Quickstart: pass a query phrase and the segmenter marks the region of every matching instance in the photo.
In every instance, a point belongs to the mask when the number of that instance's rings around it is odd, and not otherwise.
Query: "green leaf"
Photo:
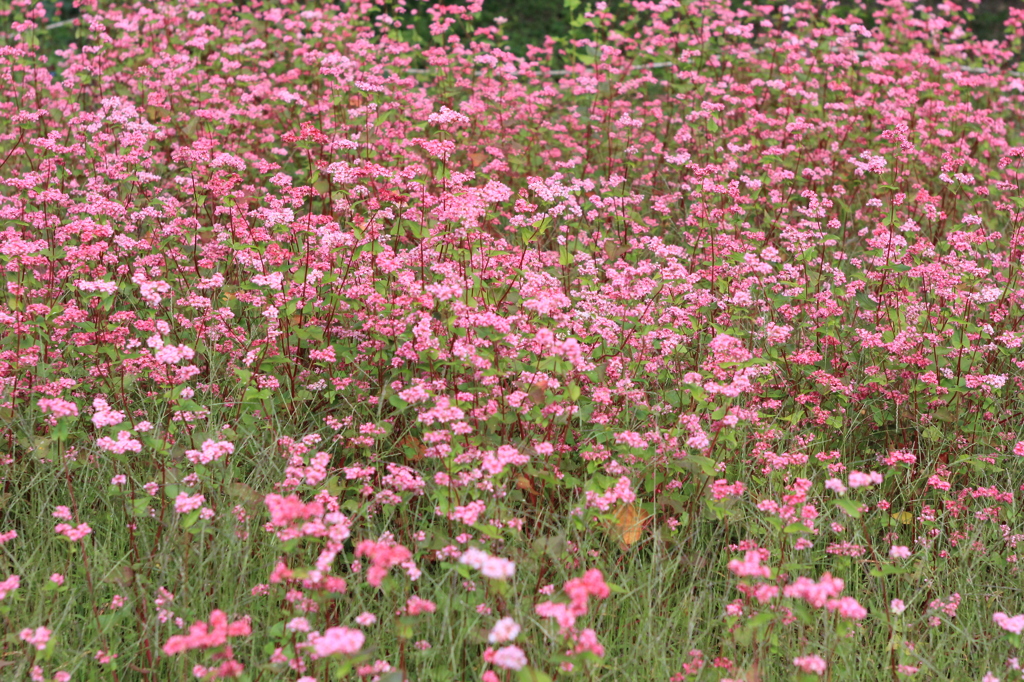
[[[497,539],[501,538],[501,534],[500,529],[492,525],[486,524],[478,524],[471,526],[475,529],[489,537]]]
[[[839,499],[837,500],[832,500],[834,505],[842,509],[851,517],[858,520],[861,516],[860,509],[862,505],[854,500]]]
[[[544,672],[532,667],[523,667],[517,673],[517,679],[521,682],[551,682],[552,678]]]
[[[574,402],[580,398],[581,394],[581,390],[579,386],[575,383],[571,383],[567,388],[566,392],[566,396],[570,402]]]
[[[541,235],[551,226],[553,222],[551,218],[543,218],[543,219],[536,221],[532,224],[533,231],[531,235],[526,238],[526,242],[529,243],[534,241]]]
[[[196,523],[199,518],[201,510],[197,509],[189,513],[181,519],[180,525],[183,529],[187,529],[191,527]]]

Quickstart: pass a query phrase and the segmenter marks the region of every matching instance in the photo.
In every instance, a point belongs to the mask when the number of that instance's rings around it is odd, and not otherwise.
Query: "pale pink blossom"
[[[993,614],[992,620],[1002,629],[1015,634],[1020,635],[1024,630],[1024,614],[1018,615],[1011,617],[1002,612],[998,612]]]
[[[19,634],[19,638],[23,641],[35,647],[36,649],[41,651],[45,649],[51,635],[51,631],[45,627],[38,627],[34,630],[27,628],[22,630]]]
[[[820,676],[824,674],[827,668],[825,660],[816,655],[809,655],[793,659],[793,664],[801,669],[803,672],[816,674]]]
[[[528,662],[526,655],[518,646],[510,645],[494,651],[491,662],[498,667],[511,670],[519,670],[526,666]]]
[[[308,642],[312,649],[311,657],[317,659],[337,654],[352,655],[359,652],[365,640],[365,635],[359,630],[342,627],[333,627],[327,629],[322,636],[315,632],[310,634]]]
[[[496,622],[488,636],[488,641],[492,644],[498,644],[515,640],[520,631],[520,627],[511,617],[505,617]]]
[[[890,548],[889,554],[891,558],[896,559],[905,559],[911,557],[911,552],[909,548],[905,546],[899,546],[895,545]]]

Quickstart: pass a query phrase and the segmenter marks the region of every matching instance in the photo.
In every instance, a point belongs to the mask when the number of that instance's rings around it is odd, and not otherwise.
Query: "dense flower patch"
[[[6,279],[0,307],[0,608],[4,678],[43,680],[583,680],[1016,679],[1024,610],[1018,567],[1024,463],[1022,416],[1024,201],[1021,180],[1024,79],[1003,67],[1022,49],[1024,14],[1012,11],[1002,43],[972,38],[969,11],[947,2],[934,9],[887,1],[873,16],[805,3],[770,5],[634,0],[626,18],[572,0],[573,33],[517,56],[502,48],[502,25],[475,26],[476,6],[367,1],[326,7],[193,0],[86,9],[76,44],[49,60],[36,49],[43,7],[15,0],[0,57],[0,256]]]

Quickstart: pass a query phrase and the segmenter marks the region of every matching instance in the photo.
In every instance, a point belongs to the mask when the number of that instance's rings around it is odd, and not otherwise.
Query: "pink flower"
[[[82,523],[75,527],[65,523],[61,523],[56,525],[54,530],[59,534],[66,536],[70,541],[78,541],[91,533],[92,529],[88,524]]]
[[[826,672],[826,661],[817,655],[810,655],[808,656],[800,657],[793,659],[793,664],[798,667],[804,672],[809,673],[814,673],[820,676]]]
[[[234,452],[234,445],[227,441],[215,441],[208,439],[203,442],[201,451],[191,450],[186,451],[186,457],[194,464],[208,464]]]
[[[413,616],[419,615],[422,613],[432,613],[436,611],[436,606],[433,602],[426,600],[414,595],[408,599],[406,607],[408,615]]]
[[[727,479],[719,479],[713,483],[711,489],[713,499],[720,500],[730,496],[738,497],[742,495],[746,489],[746,485],[742,482],[738,481],[733,484],[728,484]]]
[[[890,557],[894,559],[905,559],[911,557],[911,552],[909,548],[905,546],[899,546],[893,545],[890,550]]]
[[[367,612],[363,612],[355,618],[356,623],[363,627],[367,627],[374,624],[377,620],[377,618],[373,613]]]
[[[898,599],[893,599],[890,604],[890,609],[893,614],[898,615],[902,614],[907,608],[905,604],[902,600]]]
[[[321,658],[337,654],[352,655],[359,652],[365,640],[365,635],[359,630],[340,627],[333,627],[327,629],[323,635],[312,633],[309,638],[309,643],[313,650],[312,659]]]
[[[826,604],[827,610],[837,610],[842,617],[858,620],[865,618],[868,612],[852,597],[847,596],[839,599],[831,599]]]
[[[850,488],[867,487],[873,485],[877,485],[883,483],[883,478],[881,474],[877,472],[866,473],[855,471],[851,471],[848,478],[848,484]]]
[[[599,657],[604,657],[605,650],[598,640],[596,633],[593,629],[588,628],[580,632],[576,639],[575,645],[570,652],[575,655],[585,652],[589,652]]]
[[[575,624],[576,620],[576,615],[568,604],[547,601],[539,603],[535,606],[535,612],[540,616],[544,618],[552,618],[557,622],[562,633],[565,634],[571,630]]]
[[[1024,630],[1024,614],[1011,617],[1001,612],[993,614],[992,620],[1003,629],[1014,634],[1020,635]]]
[[[4,599],[8,594],[10,592],[16,589],[20,586],[20,577],[17,575],[12,575],[0,583],[0,600]]]
[[[844,580],[837,578],[833,578],[830,573],[825,573],[817,583],[807,577],[799,577],[791,584],[786,586],[783,591],[784,596],[792,598],[802,598],[815,608],[823,608],[830,598],[838,596],[844,588]]]
[[[391,567],[411,561],[412,554],[410,550],[400,545],[384,542],[377,543],[370,540],[364,540],[356,546],[355,557],[369,557],[371,564],[367,572],[367,582],[376,588],[380,586]]]
[[[306,618],[298,617],[288,622],[285,628],[288,632],[309,632],[310,626]]]
[[[248,617],[243,618],[229,623],[227,616],[223,611],[215,610],[210,615],[209,624],[199,621],[191,626],[187,635],[175,635],[169,638],[162,648],[168,656],[193,649],[205,649],[223,646],[227,641],[227,637],[246,636],[252,632]]]
[[[840,479],[836,478],[831,478],[825,481],[825,488],[833,491],[840,495],[844,495],[846,493],[847,489]]]
[[[101,397],[97,397],[93,401],[94,414],[92,418],[93,423],[97,428],[101,428],[105,426],[115,426],[123,422],[125,418],[125,413],[111,409],[106,400]]]
[[[205,501],[205,496],[201,494],[191,495],[183,491],[178,493],[175,499],[175,511],[180,514],[185,514],[200,508]]]
[[[761,577],[768,578],[771,574],[771,568],[761,565],[762,558],[761,553],[757,550],[753,550],[745,553],[744,560],[732,560],[727,564],[727,568],[739,577]]]
[[[282,527],[290,526],[296,520],[321,517],[324,513],[324,505],[316,501],[305,504],[296,494],[285,497],[275,494],[269,494],[263,499],[271,516],[270,522],[273,526]]]
[[[480,570],[482,575],[490,579],[507,581],[512,578],[515,572],[515,564],[510,560],[498,557],[488,557],[484,562]]]
[[[518,671],[528,664],[528,660],[524,652],[518,646],[510,645],[499,649],[493,652],[493,656],[491,662],[498,667]]]
[[[54,417],[61,418],[67,416],[79,416],[78,408],[76,404],[72,402],[57,398],[50,399],[44,398],[38,401],[38,406],[43,413],[51,413]]]
[[[515,574],[515,565],[512,561],[498,557],[494,557],[479,549],[471,548],[464,551],[458,562],[480,571],[486,577],[498,580],[508,580]]]
[[[19,636],[21,640],[29,644],[33,645],[36,649],[41,651],[45,649],[51,635],[51,631],[45,627],[39,627],[34,630],[28,628],[24,629],[20,632]]]
[[[496,622],[488,636],[488,642],[492,644],[497,644],[512,641],[517,637],[520,632],[520,627],[511,617],[505,617]]]
[[[132,452],[139,453],[142,449],[142,443],[136,439],[131,438],[131,434],[127,431],[119,431],[117,441],[108,437],[102,437],[97,440],[97,445],[100,449],[118,454],[123,454],[127,452]]]
[[[111,654],[103,650],[98,650],[94,657],[95,660],[102,665],[106,665],[108,664],[118,657],[116,654]]]

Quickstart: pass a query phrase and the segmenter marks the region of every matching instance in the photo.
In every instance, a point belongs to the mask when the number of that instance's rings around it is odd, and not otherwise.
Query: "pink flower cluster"
[[[786,597],[803,599],[814,608],[820,608],[825,607],[829,599],[836,597],[843,591],[845,583],[842,579],[832,577],[830,573],[825,573],[818,582],[806,577],[799,577],[791,584],[783,587],[783,593]]]
[[[142,443],[132,437],[128,431],[120,431],[116,440],[106,437],[102,437],[97,440],[97,445],[100,449],[118,454],[123,454],[127,452],[132,452],[139,453],[142,449]]]
[[[365,635],[361,630],[342,627],[333,627],[328,629],[321,635],[317,632],[310,633],[304,646],[312,649],[311,657],[317,659],[339,654],[344,655],[353,655],[359,652],[365,641]]]
[[[727,479],[717,479],[711,486],[712,499],[719,500],[729,497],[741,497],[747,488],[746,484],[740,481],[730,484],[728,483]]]
[[[521,648],[515,645],[510,645],[495,650],[489,646],[485,651],[483,657],[485,662],[489,663],[499,668],[516,671],[520,670],[528,664],[528,658]]]
[[[223,611],[215,610],[210,614],[209,623],[198,621],[191,626],[187,635],[172,635],[163,646],[164,653],[169,656],[193,649],[207,649],[225,646],[229,637],[239,637],[251,634],[251,625],[248,617],[229,622],[227,615]]]
[[[91,533],[92,529],[88,524],[82,523],[75,526],[65,523],[61,523],[56,525],[54,529],[56,533],[63,535],[72,541],[78,541]]]
[[[739,577],[751,577],[753,576],[767,578],[771,577],[771,569],[767,566],[760,565],[766,558],[764,550],[759,550],[755,549],[746,552],[742,560],[733,559],[727,564],[727,568]]]
[[[551,618],[556,621],[563,635],[572,635],[577,618],[588,613],[589,596],[604,599],[610,595],[610,589],[603,579],[603,575],[599,569],[590,569],[582,577],[569,580],[564,584],[563,590],[569,597],[569,603],[549,601],[542,602],[536,605],[535,610],[538,615],[544,618]]]
[[[2,600],[12,591],[16,589],[20,586],[20,577],[17,575],[11,575],[0,583],[0,600]]]
[[[794,658],[792,663],[804,672],[816,674],[820,676],[824,674],[827,668],[825,660],[819,656],[813,655]]]
[[[838,611],[839,615],[843,617],[855,620],[861,620],[867,616],[867,610],[860,605],[856,599],[850,596],[846,596],[838,599],[830,599],[826,604],[826,608],[831,611]]]
[[[19,638],[23,641],[35,647],[36,649],[41,651],[45,649],[51,635],[51,630],[45,627],[39,627],[34,630],[30,628],[23,629],[19,634]]]
[[[78,406],[73,402],[57,398],[42,398],[37,403],[42,412],[50,414],[58,418],[69,416],[78,416]]]
[[[1017,635],[1024,633],[1024,614],[1018,615],[1011,617],[1001,611],[993,614],[992,620],[1002,629]]]
[[[98,428],[117,425],[121,423],[125,420],[125,414],[112,409],[104,398],[100,397],[96,397],[93,401],[94,414],[92,418],[93,424]],[[64,409],[69,409],[65,405]]]
[[[515,572],[515,564],[508,559],[492,556],[482,550],[471,548],[463,552],[458,562],[480,571],[483,576],[495,580],[508,580],[512,578]]]
[[[185,514],[201,508],[205,501],[205,496],[201,494],[190,495],[183,491],[178,493],[175,499],[175,512],[181,514]]]
[[[202,444],[201,451],[191,450],[187,450],[185,454],[189,461],[195,464],[208,464],[234,452],[234,445],[227,441],[215,441],[211,439],[207,439]]]
[[[614,505],[619,502],[626,503],[631,503],[636,499],[636,495],[631,488],[631,480],[625,476],[621,476],[614,485],[603,494],[600,494],[594,491],[586,491],[587,506],[596,508],[602,512],[606,512]]]
[[[873,472],[867,473],[855,471],[851,471],[848,478],[848,484],[850,488],[866,487],[874,485],[880,485],[883,481],[883,477],[881,473],[877,472]]]
[[[488,636],[488,642],[492,644],[498,644],[515,640],[520,632],[520,626],[511,617],[505,617],[496,622],[492,628]]]
[[[408,616],[416,616],[425,613],[434,613],[436,610],[436,604],[428,600],[422,598],[416,595],[412,595],[407,601],[405,609]]]
[[[371,540],[363,540],[356,547],[355,554],[356,558],[365,557],[370,558],[370,566],[367,571],[367,582],[374,587],[380,587],[384,578],[393,566],[411,564],[412,555],[411,551],[401,545],[388,542],[375,542]],[[415,565],[406,566],[407,570],[415,569]]]
[[[271,516],[270,525],[277,527],[287,527],[297,520],[320,517],[324,514],[324,506],[319,502],[304,503],[296,494],[285,497],[275,494],[269,494],[264,497],[264,502],[267,506]]]

